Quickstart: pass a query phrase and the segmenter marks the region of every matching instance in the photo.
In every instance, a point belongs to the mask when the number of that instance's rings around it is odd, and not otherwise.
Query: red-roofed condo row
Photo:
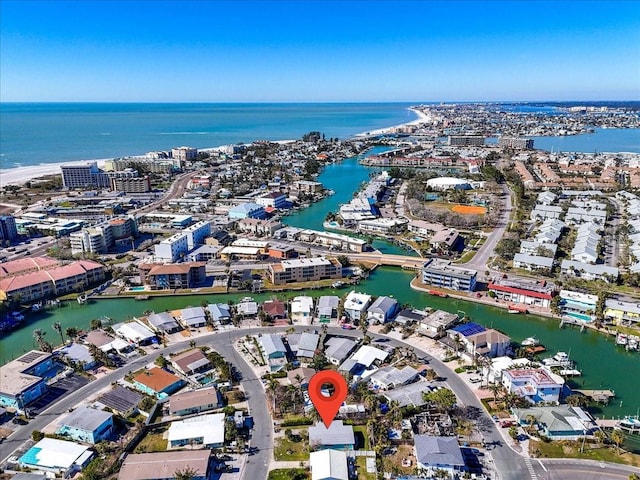
[[[0,300],[19,300],[23,302],[32,302],[45,298],[63,295],[83,289],[90,285],[103,281],[105,277],[105,271],[103,266],[96,262],[85,260],[75,261],[65,265],[58,264],[55,260],[44,257],[37,257],[28,260],[34,260],[33,266],[28,265],[23,259],[3,264],[4,270],[14,272],[11,276],[4,276],[0,282]],[[25,265],[15,265],[14,262],[23,262]]]

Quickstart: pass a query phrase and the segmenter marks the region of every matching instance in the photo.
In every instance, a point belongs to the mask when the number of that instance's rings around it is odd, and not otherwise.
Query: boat
[[[508,313],[513,314],[526,313],[524,314],[528,313],[528,311],[526,307],[521,305],[509,304],[508,307]]]
[[[240,301],[240,303],[252,302],[255,300],[251,297],[243,297]]]
[[[87,300],[87,295],[85,294],[80,294],[82,295],[78,295],[77,300],[78,303],[80,304],[84,304]]]
[[[537,338],[533,337],[527,337],[529,338],[525,338],[521,343],[522,346],[537,346],[541,343],[540,342]]]
[[[637,415],[635,416],[625,416],[622,420],[621,419],[615,427],[618,428],[629,434],[640,434],[640,419]]]
[[[344,286],[345,285],[344,282],[338,281],[337,281],[331,284],[331,288],[338,289]]]
[[[436,290],[428,290],[428,293],[431,295],[438,296],[443,298],[447,298],[448,296],[448,294],[447,293]]]
[[[150,297],[150,295],[137,295],[133,298],[137,301],[139,301],[148,300]]]
[[[570,367],[574,364],[570,359],[567,353],[563,352],[559,352],[552,356],[553,357],[546,358],[542,360],[543,365],[550,367]]]
[[[631,335],[629,335],[627,341],[626,350],[630,351],[632,350],[634,351],[639,349],[640,340],[637,336]]]
[[[618,333],[616,337],[616,345],[627,345],[628,340],[628,336],[627,335],[622,333]]]
[[[12,319],[17,322],[21,322],[26,317],[19,312],[15,311],[11,313],[11,315]]]
[[[39,302],[32,305],[31,306],[31,310],[32,312],[36,312],[42,309],[43,305],[42,302]]]
[[[581,371],[576,369],[572,369],[571,368],[567,369],[559,369],[558,374],[564,377],[576,376],[580,376],[581,375]]]

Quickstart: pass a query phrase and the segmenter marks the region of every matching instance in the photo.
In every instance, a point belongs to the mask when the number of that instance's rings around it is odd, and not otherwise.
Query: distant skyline
[[[0,102],[351,102],[640,100],[640,1],[397,1],[370,0],[226,1],[114,0],[108,1],[0,0]]]

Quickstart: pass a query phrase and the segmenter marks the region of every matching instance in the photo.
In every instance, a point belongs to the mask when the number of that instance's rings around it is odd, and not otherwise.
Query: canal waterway
[[[375,271],[356,288],[361,291],[374,295],[394,296],[399,302],[421,308],[427,307],[466,314],[474,322],[501,330],[517,342],[534,335],[547,347],[549,355],[562,351],[568,352],[584,375],[575,379],[577,387],[588,389],[613,389],[617,396],[611,403],[595,412],[599,416],[614,417],[635,414],[640,407],[640,383],[637,379],[640,368],[640,354],[627,352],[616,346],[612,338],[588,330],[583,333],[572,327],[560,329],[558,320],[530,315],[510,315],[503,309],[466,301],[436,297],[412,290],[408,285],[414,274],[391,267],[382,267]],[[0,340],[0,362],[5,363],[35,346],[32,331],[37,328],[46,332],[45,338],[52,343],[59,343],[59,337],[52,324],[59,321],[64,329],[72,326],[86,330],[92,320],[107,316],[114,322],[127,320],[151,310],[156,312],[200,305],[203,301],[210,302],[237,301],[246,294],[196,295],[159,297],[140,302],[129,298],[93,300],[83,306],[69,301],[63,307],[33,314],[25,322],[24,328],[5,334]],[[336,212],[340,204],[347,202],[362,183],[367,181],[372,170],[359,164],[359,156],[327,166],[318,179],[328,188],[334,190],[335,194],[285,218],[286,224],[306,228],[320,229],[328,211]],[[387,253],[408,253],[403,249],[384,241],[376,241],[375,247]],[[312,296],[345,294],[345,290],[321,289],[304,292]],[[303,292],[288,292],[277,296],[288,300]],[[258,302],[270,298],[274,295],[266,293],[253,296]],[[381,149],[374,149],[367,154],[379,153]]]

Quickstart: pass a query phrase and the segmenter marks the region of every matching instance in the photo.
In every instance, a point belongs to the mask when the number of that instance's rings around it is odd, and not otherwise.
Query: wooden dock
[[[604,403],[608,403],[611,399],[615,397],[615,392],[607,389],[603,390],[596,390],[576,389],[575,392],[582,394],[588,397],[597,402]]]

